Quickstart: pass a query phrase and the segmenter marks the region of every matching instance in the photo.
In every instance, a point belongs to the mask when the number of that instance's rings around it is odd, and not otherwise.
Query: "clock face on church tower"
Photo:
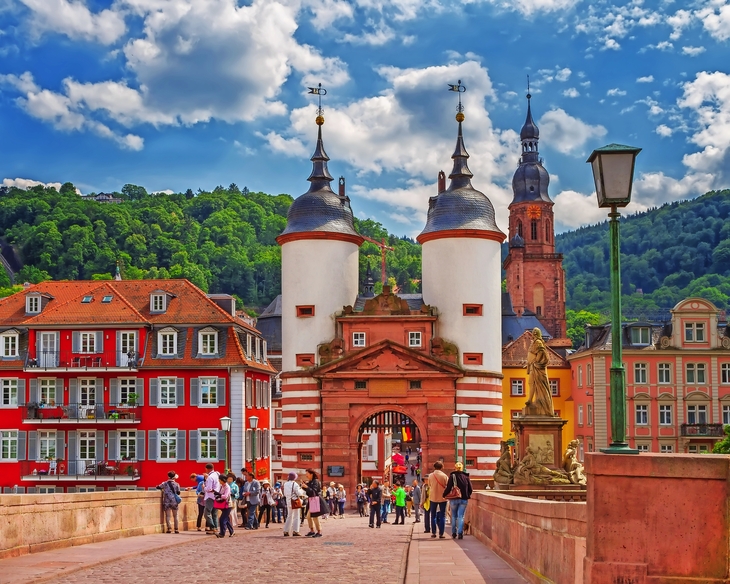
[[[530,205],[527,210],[527,214],[530,219],[537,219],[541,217],[541,209],[539,206],[535,205]]]

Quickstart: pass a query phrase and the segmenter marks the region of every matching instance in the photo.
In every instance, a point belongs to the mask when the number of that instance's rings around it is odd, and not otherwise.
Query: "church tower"
[[[465,371],[464,377],[456,380],[456,398],[454,406],[457,413],[468,413],[471,419],[468,427],[469,445],[475,464],[470,470],[473,476],[486,476],[491,473],[498,458],[502,426],[501,410],[502,384],[500,252],[505,235],[496,225],[494,207],[487,197],[472,186],[472,174],[467,165],[468,156],[463,139],[462,124],[465,118],[460,102],[457,115],[458,131],[448,189],[440,173],[438,194],[430,198],[426,226],[417,239],[422,245],[422,280],[423,302],[438,309],[438,336],[458,349],[458,363]],[[446,428],[442,441],[448,445],[450,438]],[[452,90],[463,91],[460,81]]]
[[[564,273],[562,267],[562,254],[555,253],[553,203],[548,193],[549,175],[543,166],[538,150],[539,130],[533,119],[531,111],[531,95],[527,93],[527,117],[520,133],[522,152],[518,167],[513,178],[513,199],[509,206],[509,253],[504,263],[507,287],[514,311],[520,316],[531,312],[536,315],[553,339],[566,339],[565,292]],[[563,346],[559,340],[549,344]]]

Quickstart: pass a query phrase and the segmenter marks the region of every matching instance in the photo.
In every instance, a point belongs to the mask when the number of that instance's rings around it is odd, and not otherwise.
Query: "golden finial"
[[[455,117],[456,121],[460,123],[464,121],[465,117],[464,113],[462,112],[458,112]]]
[[[323,125],[325,120],[324,120],[322,104],[322,96],[327,94],[327,89],[323,88],[321,83],[319,83],[317,88],[309,87],[309,94],[313,94],[318,95],[318,106],[317,111],[316,124],[319,126]]]

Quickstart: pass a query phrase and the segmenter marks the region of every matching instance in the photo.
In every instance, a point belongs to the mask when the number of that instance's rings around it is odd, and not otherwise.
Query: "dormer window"
[[[198,342],[199,350],[199,354],[206,356],[217,355],[218,351],[218,331],[211,328],[206,328],[199,332]]]
[[[688,322],[684,324],[685,336],[685,342],[705,342],[705,323],[701,322]]]
[[[36,314],[41,311],[41,307],[40,296],[36,295],[30,295],[26,297],[26,312],[29,314]]]
[[[630,337],[632,345],[650,345],[650,327],[632,327],[630,330]]]
[[[0,353],[3,358],[11,358],[18,357],[19,334],[15,329],[10,331],[7,331],[0,336]]]
[[[166,328],[158,331],[158,357],[173,357],[177,356],[177,339],[178,335],[177,330],[170,328]]]
[[[162,293],[153,293],[150,298],[150,311],[154,313],[164,313],[166,310],[166,304],[167,298],[166,294]]]
[[[82,303],[91,303],[93,300],[93,296],[91,295],[87,295],[82,298]]]

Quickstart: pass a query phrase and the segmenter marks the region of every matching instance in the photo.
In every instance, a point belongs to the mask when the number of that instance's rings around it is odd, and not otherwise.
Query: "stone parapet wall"
[[[161,495],[159,491],[116,491],[72,494],[32,494],[0,495],[0,559],[53,549],[163,531],[164,519],[161,507]],[[180,530],[194,529],[197,516],[196,493],[183,491],[178,513]]]
[[[467,519],[471,533],[497,553],[531,583],[583,584],[583,564],[586,553],[587,505],[581,502],[538,500],[490,491],[480,491],[474,493],[467,509]]]

